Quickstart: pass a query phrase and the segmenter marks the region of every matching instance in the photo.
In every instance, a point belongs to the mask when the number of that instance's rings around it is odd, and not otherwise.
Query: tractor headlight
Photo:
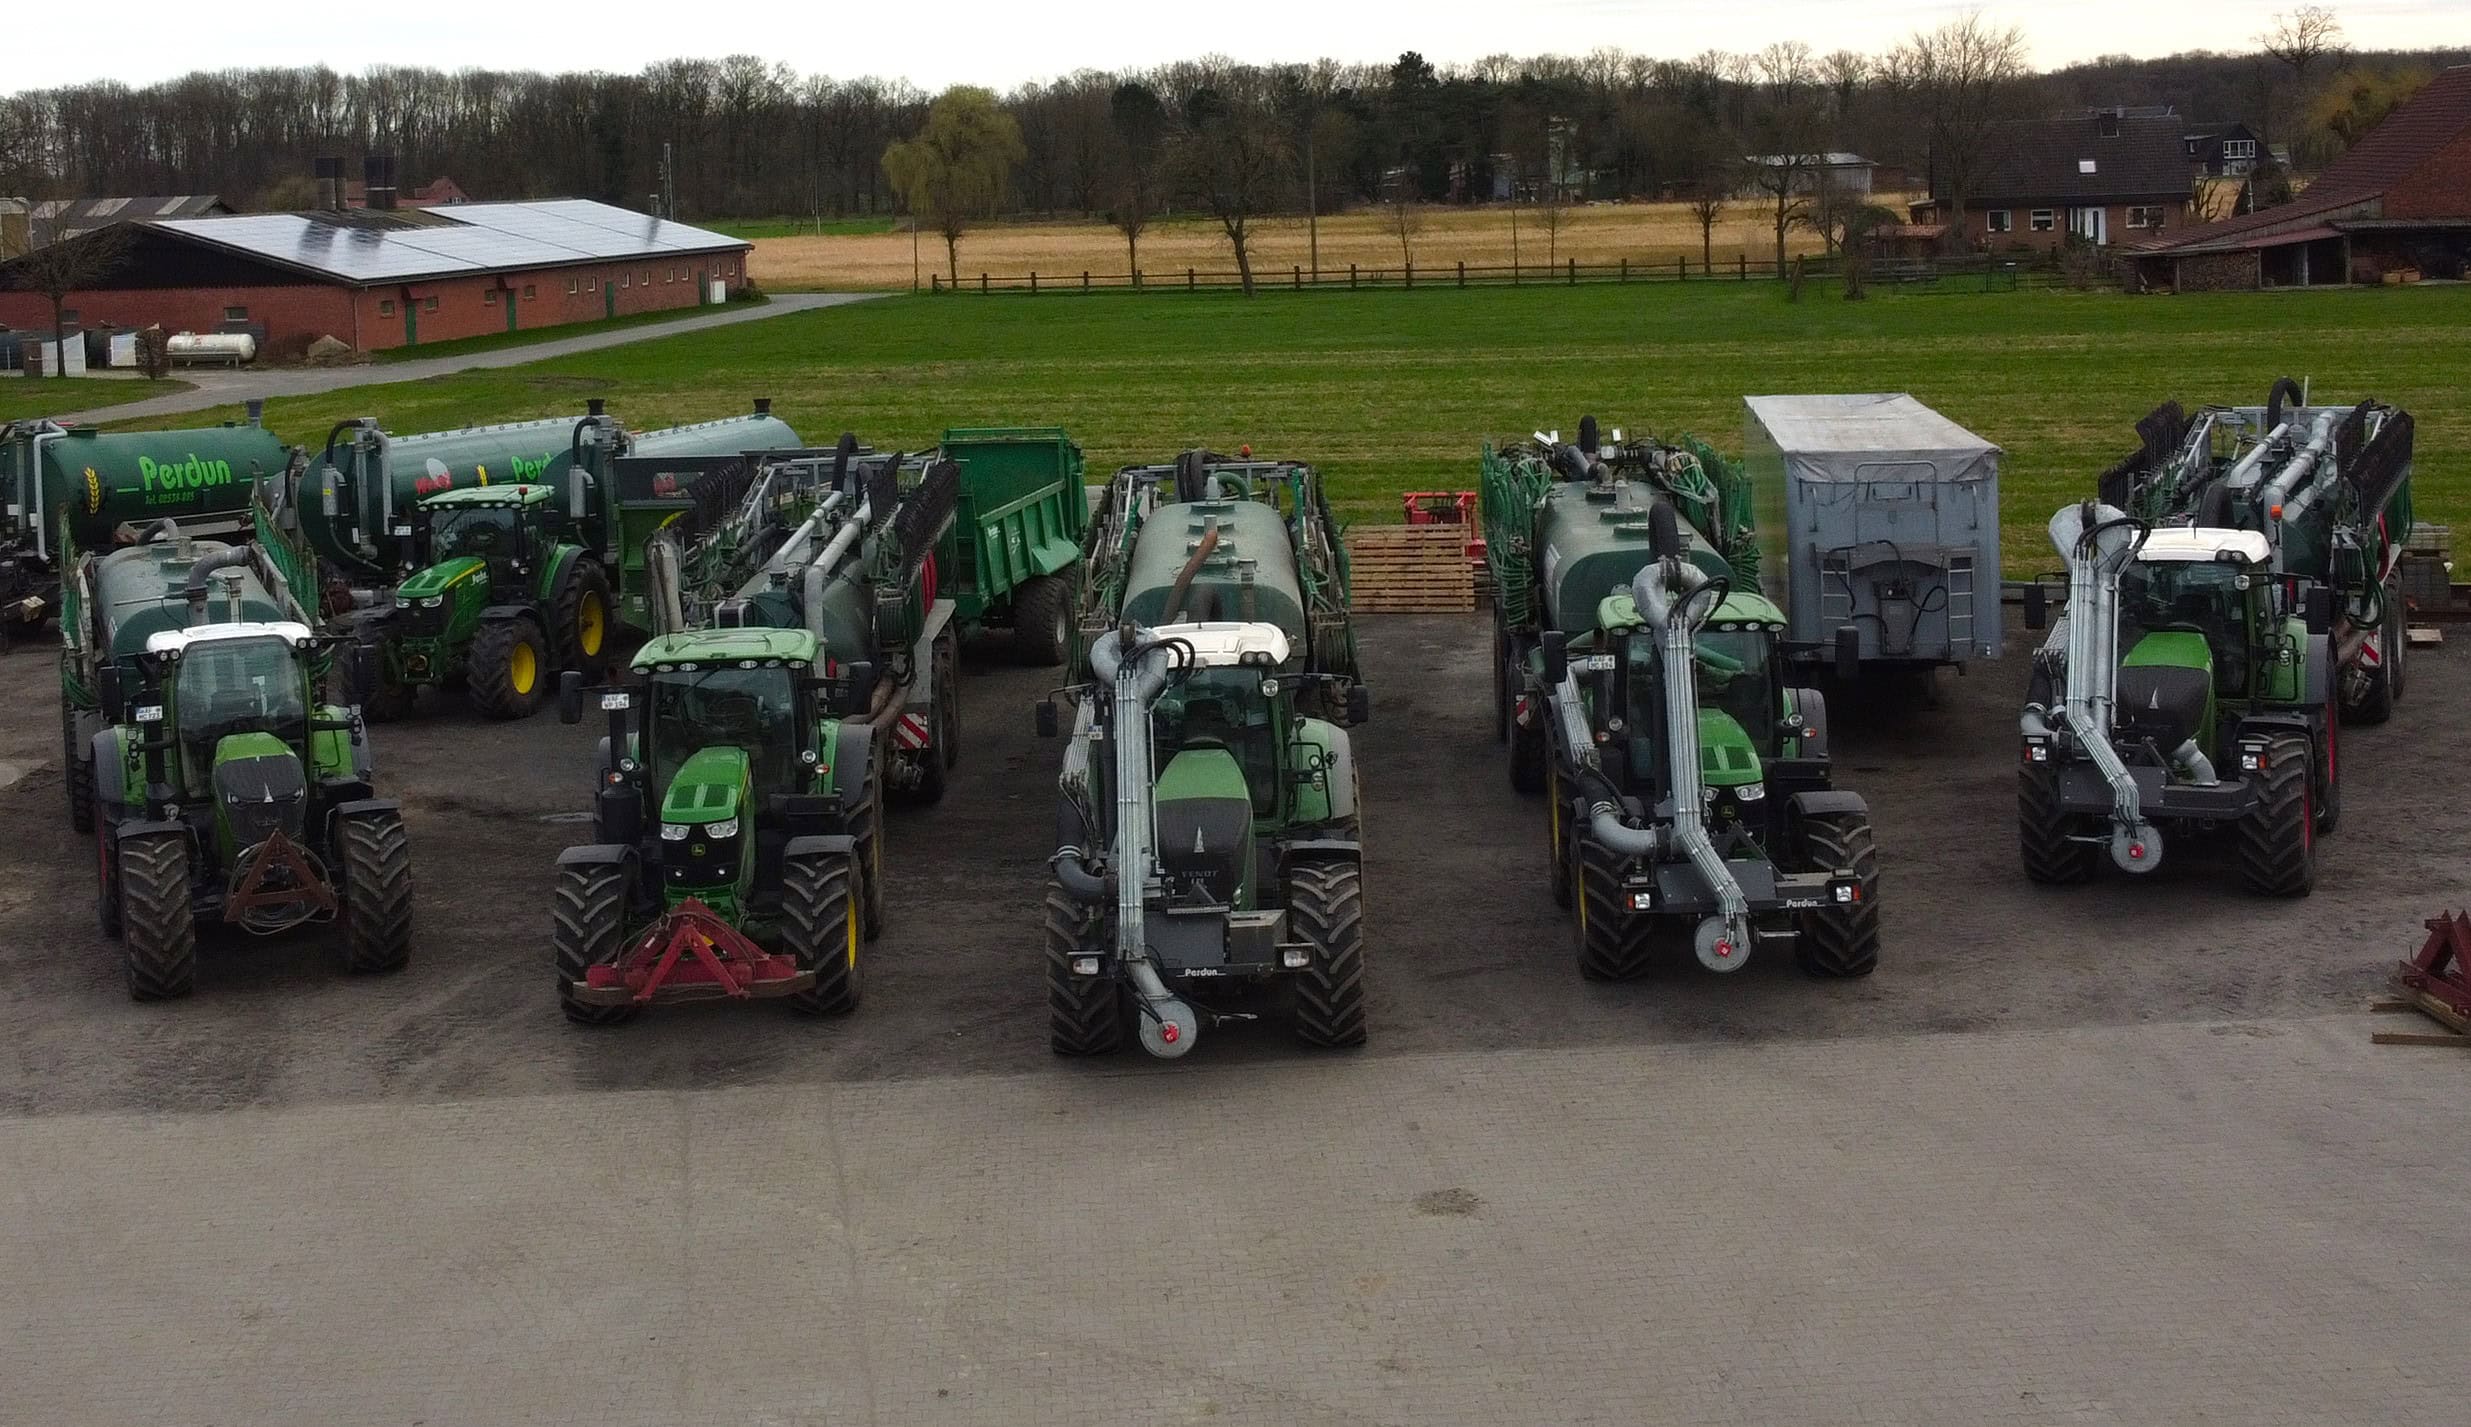
[[[661,840],[669,842],[684,841],[692,830],[692,825],[679,823],[663,823],[660,832]]]
[[[442,605],[443,596],[433,596],[417,600],[418,607],[426,609],[435,609]]]
[[[1734,798],[1740,802],[1753,802],[1762,799],[1764,795],[1764,787],[1761,782],[1735,786],[1732,791]]]
[[[739,830],[739,818],[734,817],[706,824],[703,830],[708,838],[717,840],[735,837]]]

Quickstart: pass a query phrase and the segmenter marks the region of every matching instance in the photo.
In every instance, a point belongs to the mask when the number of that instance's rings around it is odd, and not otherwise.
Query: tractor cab
[[[1292,653],[1287,634],[1276,625],[1260,622],[1170,624],[1153,631],[1156,639],[1182,643],[1190,648],[1189,666],[1162,691],[1150,712],[1159,771],[1155,787],[1160,858],[1171,902],[1221,908],[1249,908],[1255,899],[1255,824],[1284,822],[1289,791],[1287,745],[1294,721],[1292,669],[1281,679]]]
[[[1698,709],[1697,740],[1702,781],[1721,807],[1756,802],[1763,796],[1770,761],[1799,753],[1789,741],[1786,695],[1778,675],[1785,624],[1781,611],[1757,594],[1731,594],[1724,599],[1693,639],[1692,670]],[[1596,670],[1579,670],[1582,684],[1592,677],[1603,682],[1593,707],[1619,714],[1618,724],[1599,714],[1600,731],[1620,740],[1619,766],[1626,785],[1646,795],[1650,804],[1668,793],[1665,656],[1657,634],[1644,623],[1630,595],[1610,597],[1600,613],[1601,627],[1620,652]]]
[[[446,595],[459,591],[477,573],[487,573],[486,581],[472,583],[471,596],[485,598],[491,585],[503,590],[519,588],[553,543],[544,527],[544,516],[554,510],[552,486],[518,484],[503,486],[482,486],[441,492],[424,500],[418,515],[424,525],[418,558],[425,562],[398,589],[399,600],[420,608],[438,608]]]
[[[2212,754],[2216,697],[2247,699],[2255,693],[2250,685],[2277,655],[2268,636],[2273,629],[2271,550],[2265,535],[2251,531],[2167,526],[2151,532],[2120,576],[2117,620],[2120,663],[2115,707],[2123,729],[2164,749],[2176,748],[2192,736]]]
[[[209,807],[229,853],[256,845],[276,830],[295,840],[303,838],[315,705],[310,695],[312,631],[296,622],[247,622],[156,632],[146,644],[144,686],[133,701],[136,720],[147,738],[164,743],[173,765],[146,779],[149,799]]]

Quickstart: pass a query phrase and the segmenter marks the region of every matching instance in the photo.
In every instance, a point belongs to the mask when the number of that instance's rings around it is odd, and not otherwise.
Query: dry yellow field
[[[1695,270],[1701,252],[1697,224],[1686,204],[1630,203],[1570,207],[1563,212],[1559,233],[1548,235],[1534,208],[1517,211],[1517,261],[1540,268],[1558,262],[1667,264],[1684,255]],[[993,225],[965,235],[960,247],[960,271],[965,281],[983,273],[1077,278],[1080,273],[1123,274],[1127,266],[1125,242],[1112,226],[1095,221]],[[773,237],[756,239],[751,274],[767,288],[906,288],[914,272],[911,234]],[[1435,207],[1417,210],[1409,245],[1418,270],[1512,263],[1512,209]],[[1141,238],[1141,269],[1151,275],[1233,271],[1228,245],[1215,222],[1179,217],[1154,224]],[[1401,265],[1401,246],[1386,209],[1368,209],[1320,220],[1320,266],[1325,274],[1355,265],[1395,271]],[[1772,230],[1756,202],[1728,203],[1713,232],[1713,255],[1720,269],[1742,253],[1759,262],[1773,253]],[[1266,279],[1311,262],[1307,223],[1301,218],[1279,218],[1257,225],[1256,271]],[[941,240],[928,232],[916,247],[920,273],[945,271]],[[1816,252],[1817,236],[1798,230],[1788,235],[1789,253]],[[1903,199],[1883,195],[1882,204],[1901,211]]]

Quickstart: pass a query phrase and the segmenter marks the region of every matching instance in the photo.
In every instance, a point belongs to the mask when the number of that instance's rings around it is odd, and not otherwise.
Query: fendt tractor
[[[2405,688],[2406,618],[2399,568],[2412,525],[2411,472],[2414,421],[2408,413],[2376,401],[2312,405],[2298,381],[2278,379],[2263,406],[2207,406],[2189,414],[2176,402],[2163,404],[2137,424],[2141,447],[2100,477],[2099,500],[2159,530],[2173,526],[2257,534],[2266,542],[2271,573],[2289,588],[2302,581],[2329,591],[2341,717],[2349,723],[2386,722]]]
[[[798,1011],[832,1016],[854,1010],[861,996],[859,946],[883,927],[885,862],[881,818],[885,797],[906,789],[924,801],[939,796],[958,745],[954,604],[929,588],[928,557],[952,519],[961,477],[955,464],[867,451],[846,435],[835,452],[766,452],[738,460],[622,461],[620,481],[666,479],[689,503],[647,540],[642,560],[655,635],[635,653],[626,678],[596,693],[610,726],[597,760],[592,841],[560,856],[552,934],[557,994],[569,1019],[592,1026],[628,1020],[647,1004],[689,999],[786,997]],[[561,718],[580,721],[587,700],[580,670],[562,675]],[[934,725],[932,743],[903,736],[912,723]]]
[[[268,935],[331,919],[344,923],[344,967],[355,974],[398,971],[410,958],[412,887],[408,837],[395,802],[373,798],[371,753],[361,724],[349,711],[317,702],[326,651],[278,565],[261,548],[195,540],[167,527],[159,539],[79,560],[63,616],[68,662],[102,711],[84,768],[69,775],[90,780],[101,929],[122,942],[128,990],[139,1001],[184,997],[193,990],[199,922],[210,921]]]
[[[2321,584],[2279,573],[2269,536],[2256,530],[2194,525],[2154,526],[2105,503],[2063,507],[2048,523],[2051,541],[2068,565],[2067,608],[2034,658],[2021,725],[2019,832],[2023,871],[2036,882],[2073,883],[2092,877],[2107,848],[2110,862],[2127,873],[2148,873],[2163,863],[2165,825],[2180,833],[2224,836],[2244,884],[2262,894],[2299,897],[2314,886],[2317,839],[2339,820],[2337,666],[2332,630],[2333,592]]]
[[[600,678],[621,621],[644,628],[642,593],[626,556],[640,551],[652,528],[685,506],[677,491],[630,503],[622,501],[612,467],[627,457],[684,457],[797,447],[798,436],[760,400],[753,415],[646,433],[628,432],[595,399],[580,420],[555,419],[396,438],[368,419],[339,424],[293,489],[297,529],[332,574],[325,604],[357,646],[341,664],[346,699],[380,722],[409,715],[421,690],[461,682],[476,709],[494,718],[526,718],[540,707],[561,668]]]
[[[1316,1047],[1361,1045],[1367,1021],[1358,777],[1346,725],[1369,716],[1348,616],[1349,573],[1340,531],[1311,466],[1188,452],[1170,465],[1124,469],[1105,490],[1084,549],[1088,582],[1083,609],[1087,680],[1070,691],[1078,705],[1064,759],[1052,880],[1044,904],[1051,1048],[1069,1056],[1114,1051],[1131,1032],[1153,1056],[1178,1058],[1194,1046],[1203,1020],[1250,1019],[1282,999],[1296,1035]],[[1057,706],[1048,700],[1038,710],[1041,733],[1057,732]]]
[[[1701,964],[1719,973],[1741,968],[1761,940],[1787,940],[1804,971],[1827,978],[1868,975],[1879,959],[1878,875],[1872,825],[1861,797],[1832,787],[1825,700],[1817,690],[1790,686],[1786,621],[1755,583],[1759,557],[1740,470],[1696,442],[1600,440],[1597,422],[1583,418],[1575,446],[1549,436],[1485,451],[1481,495],[1489,564],[1496,583],[1496,734],[1509,741],[1513,783],[1547,793],[1549,885],[1558,904],[1575,909],[1576,963],[1589,980],[1638,978],[1686,937]]]
[[[168,517],[193,537],[246,532],[254,481],[281,479],[298,457],[259,424],[254,401],[249,422],[219,427],[116,435],[37,419],[0,424],[0,496],[7,519],[0,527],[0,647],[60,614],[62,582],[80,550],[102,550],[140,537]]]

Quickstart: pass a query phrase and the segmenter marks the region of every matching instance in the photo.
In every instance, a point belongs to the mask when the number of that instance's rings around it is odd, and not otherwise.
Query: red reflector
[[[2146,854],[2145,845],[2140,842],[2131,842],[2129,849],[2132,859],[2141,860]]]
[[[1173,1045],[1180,1039],[1180,1027],[1172,1020],[1162,1021],[1160,1035],[1163,1043]]]
[[[1719,940],[1715,947],[1716,953],[1720,959],[1729,958],[1733,953],[1733,944],[1728,940]]]
[[[1850,902],[1859,903],[1862,899],[1862,888],[1857,884],[1850,888]]]

